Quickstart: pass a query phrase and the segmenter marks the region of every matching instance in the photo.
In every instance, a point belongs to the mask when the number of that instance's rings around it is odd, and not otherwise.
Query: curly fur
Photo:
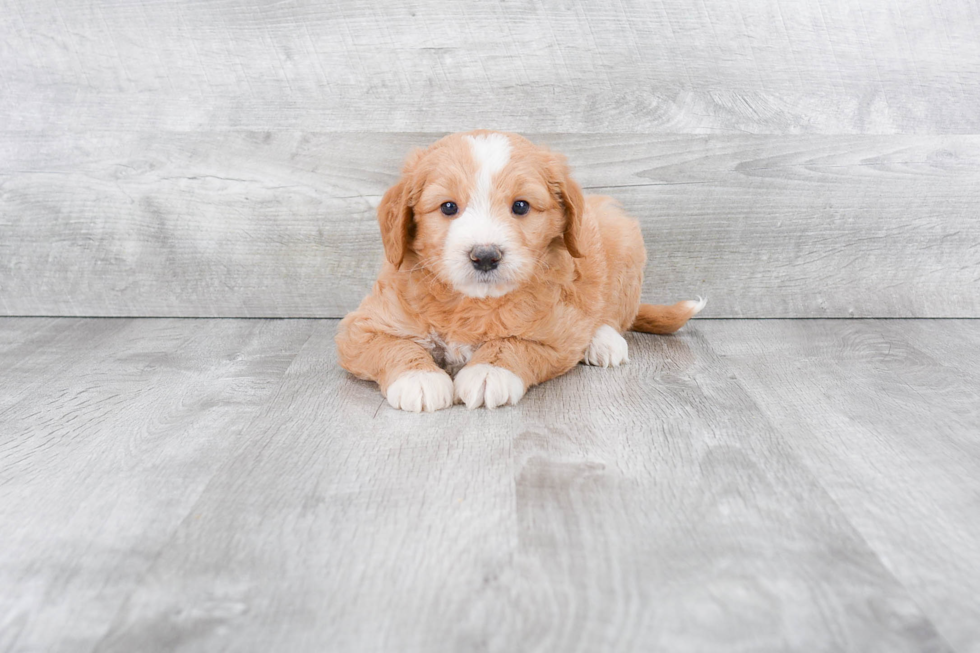
[[[428,390],[438,378],[417,373],[446,371],[457,376],[456,400],[471,406],[517,402],[527,388],[564,373],[583,360],[600,327],[610,327],[620,334],[629,329],[658,333],[672,333],[699,311],[704,302],[681,302],[671,307],[640,305],[640,295],[646,255],[639,226],[609,197],[583,195],[563,157],[514,134],[480,131],[451,135],[408,155],[400,180],[385,193],[377,213],[387,259],[371,294],[342,321],[336,338],[341,365],[360,378],[377,381],[383,393],[399,378],[397,407],[412,410],[435,410],[450,404],[445,395]],[[484,273],[472,270],[467,237],[477,244],[504,244],[499,269]],[[519,393],[515,382],[477,365],[504,368],[524,384]],[[520,198],[532,207],[527,216],[514,215],[510,207]],[[483,370],[483,376],[466,374],[465,398],[460,396],[460,369]],[[439,207],[450,200],[459,206],[459,214],[446,217]],[[625,350],[614,360],[626,361]],[[473,378],[485,378],[482,387]],[[609,341],[608,331],[599,336]]]

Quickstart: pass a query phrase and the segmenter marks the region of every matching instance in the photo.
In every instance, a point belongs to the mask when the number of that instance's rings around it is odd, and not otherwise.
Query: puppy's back
[[[644,269],[646,262],[646,252],[639,223],[627,214],[616,200],[606,196],[594,195],[586,197],[586,211],[597,224],[601,242],[601,255],[604,261],[606,277],[603,292],[606,301],[601,321],[622,331],[628,330],[633,324],[639,305]]]

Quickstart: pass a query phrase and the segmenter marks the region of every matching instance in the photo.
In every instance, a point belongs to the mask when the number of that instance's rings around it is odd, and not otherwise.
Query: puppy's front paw
[[[414,371],[404,373],[388,386],[386,394],[387,400],[392,407],[403,410],[414,412],[425,411],[429,412],[450,407],[453,403],[453,380],[448,374],[442,371]]]
[[[454,381],[455,397],[457,401],[465,404],[469,410],[484,405],[490,409],[507,404],[516,404],[522,397],[525,391],[524,383],[516,374],[504,368],[487,364],[466,365],[457,375]]]
[[[589,365],[607,367],[614,367],[628,361],[628,344],[621,334],[611,326],[603,325],[596,332],[583,357],[583,362]]]

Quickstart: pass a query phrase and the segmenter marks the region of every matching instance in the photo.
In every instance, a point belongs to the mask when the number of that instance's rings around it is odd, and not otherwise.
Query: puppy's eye
[[[516,215],[522,216],[527,214],[530,209],[530,205],[527,201],[519,200],[515,201],[512,207],[512,212]]]
[[[458,211],[458,205],[454,202],[448,201],[440,205],[440,209],[443,214],[447,216],[455,215]]]

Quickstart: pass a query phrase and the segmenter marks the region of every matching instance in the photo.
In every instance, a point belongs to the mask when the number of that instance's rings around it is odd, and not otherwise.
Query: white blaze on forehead
[[[476,193],[477,197],[488,202],[492,187],[493,176],[502,170],[510,160],[511,148],[509,139],[501,134],[489,134],[478,136],[467,136],[466,138],[470,143],[473,156],[479,168],[477,176]]]
[[[492,187],[493,177],[503,169],[510,160],[511,147],[508,138],[500,134],[491,134],[466,137],[470,144],[473,157],[477,165],[476,179],[464,214],[455,222],[469,225],[467,230],[486,231],[488,236],[497,231],[488,223],[492,221]],[[475,222],[486,223],[478,227]],[[484,243],[473,244],[491,244],[491,240]]]
[[[477,170],[464,211],[453,220],[448,232],[444,253],[445,268],[456,288],[465,294],[477,297],[498,296],[512,290],[512,285],[523,272],[527,262],[517,249],[513,228],[507,221],[507,216],[494,216],[492,203],[494,178],[510,161],[511,145],[507,136],[496,133],[476,136],[466,136]],[[504,255],[498,267],[492,274],[492,278],[476,277],[468,253],[477,245],[492,245],[500,248]]]

